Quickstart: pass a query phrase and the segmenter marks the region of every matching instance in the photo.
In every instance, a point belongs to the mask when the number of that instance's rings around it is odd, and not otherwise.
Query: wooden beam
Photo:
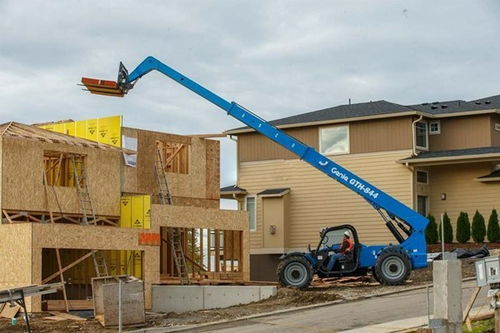
[[[200,245],[200,261],[201,265],[203,265],[204,253],[204,232],[202,227],[201,229],[200,227],[199,232],[200,237],[199,235],[200,241],[199,239]]]
[[[58,267],[60,274],[60,280],[63,285],[62,292],[63,290],[63,296],[65,307],[65,311],[69,313],[69,307],[66,289],[65,279],[64,278],[64,274],[62,270],[62,263],[60,255],[59,248],[55,248],[56,256]],[[53,219],[52,211],[49,210],[50,218],[52,224],[56,224],[55,223]]]
[[[208,259],[207,264],[208,271],[211,271],[211,234],[210,229],[207,229],[207,255]]]
[[[6,210],[3,210],[3,212],[6,217],[7,220],[11,225],[13,222],[10,217]]]
[[[206,267],[203,266],[198,263],[193,259],[190,257],[186,255],[185,254],[185,258],[195,266],[199,268],[201,270],[205,272],[207,271]],[[194,268],[193,269],[194,271]]]
[[[56,256],[59,272],[60,280],[63,285],[62,292],[63,290],[63,296],[65,307],[66,312],[69,312],[69,307],[64,276],[62,269],[62,264],[60,255],[59,248],[55,248]],[[43,171],[44,179],[44,188],[45,186],[44,192],[47,197],[47,185],[48,187],[46,172]],[[48,203],[48,197],[47,200],[47,205],[49,209],[49,213],[51,224],[55,224],[55,222],[53,218],[52,209],[51,211],[50,206]]]
[[[213,138],[226,137],[229,135],[222,133],[216,133],[210,134],[210,133],[208,134],[195,134],[185,135],[187,136],[199,138]]]
[[[184,146],[184,144],[180,144],[180,146],[176,149],[172,155],[168,157],[168,158],[165,162],[165,167],[169,165],[176,156],[182,149]]]
[[[220,272],[220,233],[218,229],[216,229],[214,230],[215,236],[215,256],[214,260],[215,264],[215,270],[216,272]]]
[[[472,326],[470,316],[470,312],[481,290],[481,287],[476,287],[473,293],[470,298],[468,303],[465,309],[463,317],[469,331],[472,331]]]
[[[233,229],[231,232],[231,272],[234,272],[234,268],[235,250],[235,232]]]

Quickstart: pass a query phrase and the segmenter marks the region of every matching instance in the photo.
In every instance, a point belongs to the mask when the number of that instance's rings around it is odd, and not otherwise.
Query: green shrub
[[[447,243],[452,243],[453,239],[453,231],[450,219],[447,213],[445,212],[443,216],[442,221],[444,229],[444,242]],[[441,241],[442,237],[441,232],[442,228],[440,224],[439,229],[439,241]]]
[[[473,217],[472,226],[472,237],[474,241],[478,243],[482,243],[484,241],[486,233],[486,229],[484,217],[476,210],[476,211]]]
[[[428,216],[429,222],[426,228],[425,233],[426,240],[428,244],[434,244],[438,243],[439,238],[438,235],[438,227],[436,222],[434,216],[433,216],[429,214]]]
[[[456,236],[458,242],[461,243],[465,243],[469,241],[471,236],[471,227],[469,219],[468,214],[464,212],[460,212],[460,213],[457,219],[457,223]]]
[[[499,242],[500,240],[500,230],[497,211],[493,209],[489,218],[488,226],[487,231],[487,238],[489,242]]]

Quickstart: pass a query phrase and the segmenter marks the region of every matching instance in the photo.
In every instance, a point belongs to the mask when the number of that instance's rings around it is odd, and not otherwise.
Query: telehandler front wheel
[[[302,289],[307,288],[310,284],[312,280],[313,274],[313,270],[311,265],[309,261],[303,256],[291,256],[285,258],[278,263],[277,272],[279,281],[282,286],[288,286]]]
[[[374,276],[381,284],[390,285],[396,285],[403,284],[407,279],[411,271],[411,261],[406,251],[399,247],[386,247],[379,255],[374,270]]]

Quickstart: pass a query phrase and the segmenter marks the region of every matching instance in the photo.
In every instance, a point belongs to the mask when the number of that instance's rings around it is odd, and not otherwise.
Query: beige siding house
[[[276,120],[271,123],[322,153],[422,214],[432,214],[438,219],[446,211],[454,223],[460,211],[467,211],[471,216],[477,209],[487,217],[493,208],[500,208],[500,99],[500,95],[472,101],[451,101],[405,106],[384,101],[344,105]],[[274,269],[280,255],[286,252],[298,250],[303,251],[309,243],[314,247],[318,241],[318,233],[323,227],[351,223],[357,230],[363,244],[384,244],[397,242],[373,208],[363,199],[275,143],[249,128],[239,128],[225,132],[237,139],[237,184],[221,189],[221,197],[237,199],[240,209],[249,211],[251,278],[255,280],[272,280]]]

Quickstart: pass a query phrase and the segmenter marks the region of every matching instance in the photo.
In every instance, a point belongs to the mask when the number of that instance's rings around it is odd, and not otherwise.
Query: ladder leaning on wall
[[[97,221],[87,181],[87,174],[83,156],[79,156],[71,155],[71,160],[73,168],[73,172],[75,187],[77,190],[79,200],[82,211],[82,225],[89,225],[89,218],[91,219],[91,223],[95,226],[97,225]],[[92,256],[97,277],[109,276],[109,273],[106,261],[101,251],[95,251]]]
[[[181,229],[169,227],[168,230],[168,241],[170,245],[172,254],[181,284],[190,284],[190,282],[187,270],[186,260],[184,254],[183,246],[181,240]],[[155,167],[159,192],[160,204],[172,205],[173,201],[169,187],[165,167],[163,161],[161,149],[158,146],[156,150]]]

